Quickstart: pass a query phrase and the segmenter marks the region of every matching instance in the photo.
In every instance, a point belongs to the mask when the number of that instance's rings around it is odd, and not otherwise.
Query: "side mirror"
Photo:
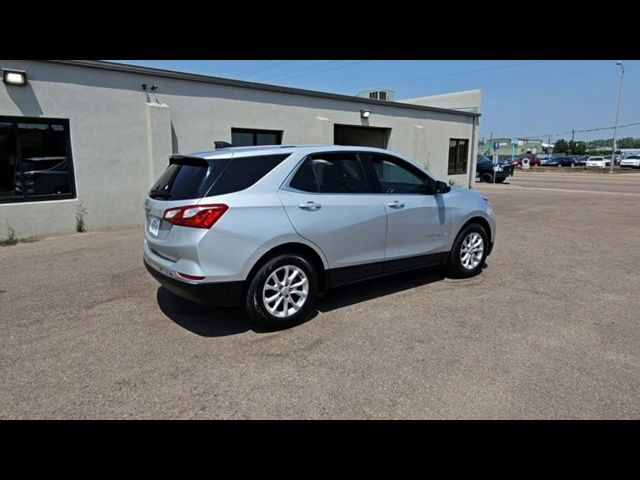
[[[440,181],[436,181],[435,188],[435,192],[433,193],[437,194],[435,195],[449,193],[447,192],[451,191],[451,187],[447,184],[444,182]]]

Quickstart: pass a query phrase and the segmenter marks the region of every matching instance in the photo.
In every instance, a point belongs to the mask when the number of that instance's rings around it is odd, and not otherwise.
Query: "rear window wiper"
[[[153,189],[149,192],[149,196],[156,196],[166,198],[171,198],[172,196],[171,194],[165,191],[157,189]]]

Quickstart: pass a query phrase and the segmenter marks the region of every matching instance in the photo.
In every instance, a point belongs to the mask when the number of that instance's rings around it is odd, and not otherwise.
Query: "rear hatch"
[[[192,250],[206,233],[213,223],[203,228],[186,228],[184,222],[177,222],[180,226],[175,225],[175,217],[171,222],[163,219],[169,209],[199,205],[206,210],[216,210],[218,219],[229,207],[227,198],[221,202],[207,201],[208,207],[201,205],[203,197],[211,198],[245,190],[253,185],[290,155],[290,153],[269,153],[252,156],[228,156],[206,159],[196,156],[173,155],[170,159],[170,165],[153,186],[145,203],[146,209],[145,234],[150,248],[157,254],[168,260],[175,261],[185,255],[193,256]]]
[[[231,158],[220,158],[213,160],[209,160],[199,157],[175,155],[170,158],[170,165],[149,191],[146,203],[146,220],[145,231],[148,239],[164,240],[174,225],[162,219],[165,211],[171,208],[192,204],[196,204],[207,195],[212,186],[220,176],[228,164]]]

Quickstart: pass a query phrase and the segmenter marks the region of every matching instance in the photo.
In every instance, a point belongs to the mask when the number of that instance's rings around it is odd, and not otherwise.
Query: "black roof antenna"
[[[219,149],[232,147],[234,146],[230,143],[223,141],[214,141],[214,143],[215,149]]]

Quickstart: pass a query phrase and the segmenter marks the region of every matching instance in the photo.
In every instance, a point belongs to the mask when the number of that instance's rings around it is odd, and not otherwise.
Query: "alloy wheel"
[[[460,252],[460,259],[464,268],[468,270],[473,270],[479,265],[482,259],[484,251],[484,241],[481,235],[476,232],[471,232],[466,236],[461,245]]]
[[[304,271],[299,267],[292,265],[286,265],[276,269],[270,274],[265,283],[263,289],[263,303],[268,312],[272,315],[278,318],[287,318],[296,314],[305,304],[309,291],[309,281]]]

